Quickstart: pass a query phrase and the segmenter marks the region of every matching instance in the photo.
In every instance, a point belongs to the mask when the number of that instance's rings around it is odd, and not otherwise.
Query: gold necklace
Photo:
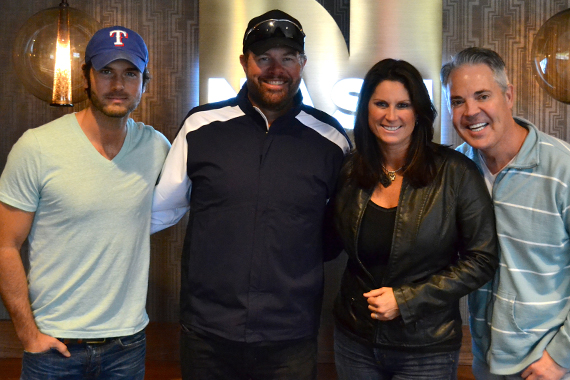
[[[404,166],[404,165],[397,169],[392,171],[389,171],[383,164],[382,166],[384,170],[388,176],[391,182],[395,181],[396,177],[396,173],[401,170]]]

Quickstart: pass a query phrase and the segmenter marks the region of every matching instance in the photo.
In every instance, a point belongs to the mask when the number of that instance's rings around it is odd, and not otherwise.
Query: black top
[[[397,207],[387,209],[369,201],[363,216],[358,244],[359,253],[359,257],[363,265],[373,276],[378,287],[381,286],[390,253],[394,228]]]

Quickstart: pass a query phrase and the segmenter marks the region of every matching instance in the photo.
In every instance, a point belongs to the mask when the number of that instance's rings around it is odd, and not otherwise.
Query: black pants
[[[183,380],[315,380],[317,373],[316,361],[317,357],[317,337],[307,339],[279,342],[248,343],[238,342],[202,336],[183,326],[181,334],[181,364]]]

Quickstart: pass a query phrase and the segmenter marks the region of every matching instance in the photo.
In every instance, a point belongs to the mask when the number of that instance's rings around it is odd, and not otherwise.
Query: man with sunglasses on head
[[[188,114],[168,156],[155,192],[153,205],[152,230],[156,231],[175,224],[190,210],[182,261],[181,310],[181,364],[183,379],[316,379],[317,338],[323,289],[323,226],[327,202],[333,193],[338,172],[349,145],[346,135],[336,120],[323,112],[303,104],[299,86],[307,59],[304,53],[304,33],[298,20],[279,10],[273,10],[250,20],[243,39],[243,54],[239,57],[248,81],[234,99],[193,108]]]

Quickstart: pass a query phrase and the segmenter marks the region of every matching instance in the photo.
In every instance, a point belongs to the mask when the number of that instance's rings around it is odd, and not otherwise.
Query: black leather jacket
[[[335,206],[335,225],[349,258],[335,305],[335,318],[340,327],[377,346],[399,347],[410,350],[436,345],[451,350],[459,348],[462,336],[462,326],[459,308],[459,299],[487,282],[493,275],[498,264],[496,235],[492,202],[481,175],[476,166],[465,156],[448,148],[433,144],[437,173],[435,179],[427,186],[415,189],[404,179],[398,204],[391,252],[383,283],[377,283],[359,260],[357,244],[360,225],[364,211],[371,197],[372,189],[366,190],[360,188],[348,177],[352,164],[350,158],[342,169]],[[383,322],[372,319],[363,293],[382,287],[392,287],[401,315],[392,321]]]

